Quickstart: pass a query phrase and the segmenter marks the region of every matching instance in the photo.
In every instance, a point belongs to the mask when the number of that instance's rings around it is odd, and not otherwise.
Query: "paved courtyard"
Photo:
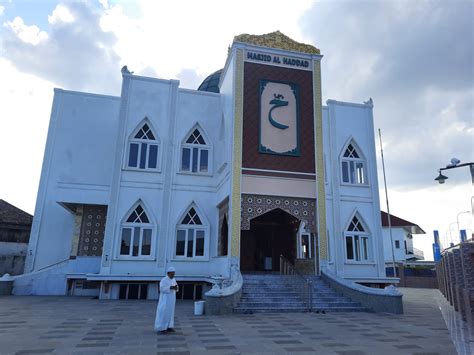
[[[177,334],[158,335],[153,330],[153,324],[156,302],[146,301],[102,301],[90,298],[66,297],[0,297],[0,354],[38,354],[43,353],[66,354],[173,354],[280,353],[361,355],[366,354],[388,355],[393,354],[457,354],[437,304],[438,290],[404,289],[405,315],[362,313],[293,314],[289,313],[218,316],[193,316],[193,302],[177,303]]]

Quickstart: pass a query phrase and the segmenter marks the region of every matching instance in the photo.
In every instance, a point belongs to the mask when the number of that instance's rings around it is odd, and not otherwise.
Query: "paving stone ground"
[[[179,302],[176,311],[176,334],[157,335],[153,330],[156,302],[148,301],[103,301],[89,298],[69,297],[20,297],[12,296],[0,297],[0,354],[202,354],[273,354],[277,353],[358,355],[370,354],[385,355],[393,354],[442,355],[457,354],[436,301],[439,290],[404,289],[405,314],[401,315],[366,313],[290,313],[217,316],[193,316],[193,302]]]

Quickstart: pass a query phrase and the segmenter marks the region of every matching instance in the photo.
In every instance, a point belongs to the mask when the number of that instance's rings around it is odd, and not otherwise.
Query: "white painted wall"
[[[407,233],[403,228],[397,227],[392,227],[393,250],[396,262],[404,262],[406,259],[405,248],[404,243],[405,237]],[[385,262],[392,262],[393,258],[392,257],[392,252],[390,238],[390,234],[388,228],[383,228],[382,235],[383,233],[384,255]],[[397,249],[395,246],[395,241],[399,241],[400,248]]]
[[[331,260],[327,267],[341,277],[358,278],[385,278],[384,260],[378,188],[372,106],[368,104],[356,104],[327,100],[327,106],[323,108],[323,130],[327,180],[326,187],[327,221],[330,238],[330,245]],[[344,233],[355,212],[361,216],[368,227],[371,237],[371,243],[370,260],[366,262],[351,262],[346,259]],[[341,156],[347,144],[352,139],[354,139],[365,158],[368,181],[368,185],[349,185],[342,183],[341,168]]]
[[[25,272],[36,271],[70,258],[73,217],[71,213],[59,205],[58,202],[93,203],[107,204],[113,158],[113,152],[110,148],[116,140],[119,98],[107,96],[73,92],[55,89],[55,93],[39,189],[28,250]]]
[[[222,126],[221,98],[219,94],[178,89],[178,82],[146,78],[135,76],[124,76],[124,89],[120,118],[123,130],[119,137],[116,160],[121,162],[119,169],[114,172],[114,181],[106,229],[104,255],[101,273],[115,275],[137,274],[144,275],[164,275],[168,266],[173,265],[177,270],[177,275],[208,277],[217,274],[228,275],[227,258],[217,258],[218,218],[218,205],[228,194],[225,169],[219,172],[218,168],[222,166],[226,157],[219,152],[225,151],[225,138],[229,133],[216,128]],[[121,223],[138,200],[143,203],[154,225],[152,248],[152,257],[145,260],[134,258],[125,258],[119,255],[119,248],[121,233]],[[138,171],[130,171],[126,166],[127,145],[130,135],[144,119],[148,118],[161,142],[159,150],[160,168],[158,172]],[[205,244],[205,257],[200,260],[175,258],[176,227],[191,204],[196,204],[202,220],[207,222],[208,234]],[[180,172],[181,145],[196,126],[199,128],[210,148],[210,170],[208,174],[192,174]]]

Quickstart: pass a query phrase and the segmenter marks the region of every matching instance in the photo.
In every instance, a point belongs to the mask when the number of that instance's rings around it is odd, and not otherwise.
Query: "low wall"
[[[233,309],[237,304],[241,297],[241,289],[239,291],[231,295],[218,297],[206,295],[204,299],[206,303],[205,304],[205,315],[220,315],[231,314],[233,313]]]
[[[425,288],[438,289],[438,281],[436,272],[434,269],[434,261],[432,265],[410,265],[408,262],[406,265],[402,264],[398,264],[396,267],[397,276],[400,280],[397,287],[420,288]],[[393,276],[393,270],[391,266],[386,267],[386,272],[387,276]]]
[[[231,276],[229,280],[226,280],[227,285],[221,288],[217,285],[214,285],[210,291],[206,292],[204,296],[205,304],[205,314],[210,315],[217,315],[232,314],[234,308],[240,300],[242,291],[243,282],[243,278],[237,265],[232,265],[230,274]]]
[[[384,312],[398,314],[403,314],[403,309],[402,294],[397,291],[393,286],[390,286],[385,289],[376,289],[360,285],[348,280],[342,279],[330,274],[326,271],[321,272],[322,279],[337,291],[357,302],[368,309],[375,312]]]
[[[397,285],[400,287],[419,288],[423,288],[438,289],[438,283],[437,278],[433,277],[413,276],[406,276],[404,277],[400,276],[400,283]]]

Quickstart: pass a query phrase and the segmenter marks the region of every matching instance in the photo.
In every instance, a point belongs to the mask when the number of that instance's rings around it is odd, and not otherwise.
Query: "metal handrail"
[[[286,275],[295,276],[296,280],[293,280],[295,285],[299,286],[302,282],[304,287],[296,287],[306,304],[306,310],[311,313],[312,307],[312,281],[307,279],[297,271],[295,267],[287,258],[280,254],[280,275]]]

